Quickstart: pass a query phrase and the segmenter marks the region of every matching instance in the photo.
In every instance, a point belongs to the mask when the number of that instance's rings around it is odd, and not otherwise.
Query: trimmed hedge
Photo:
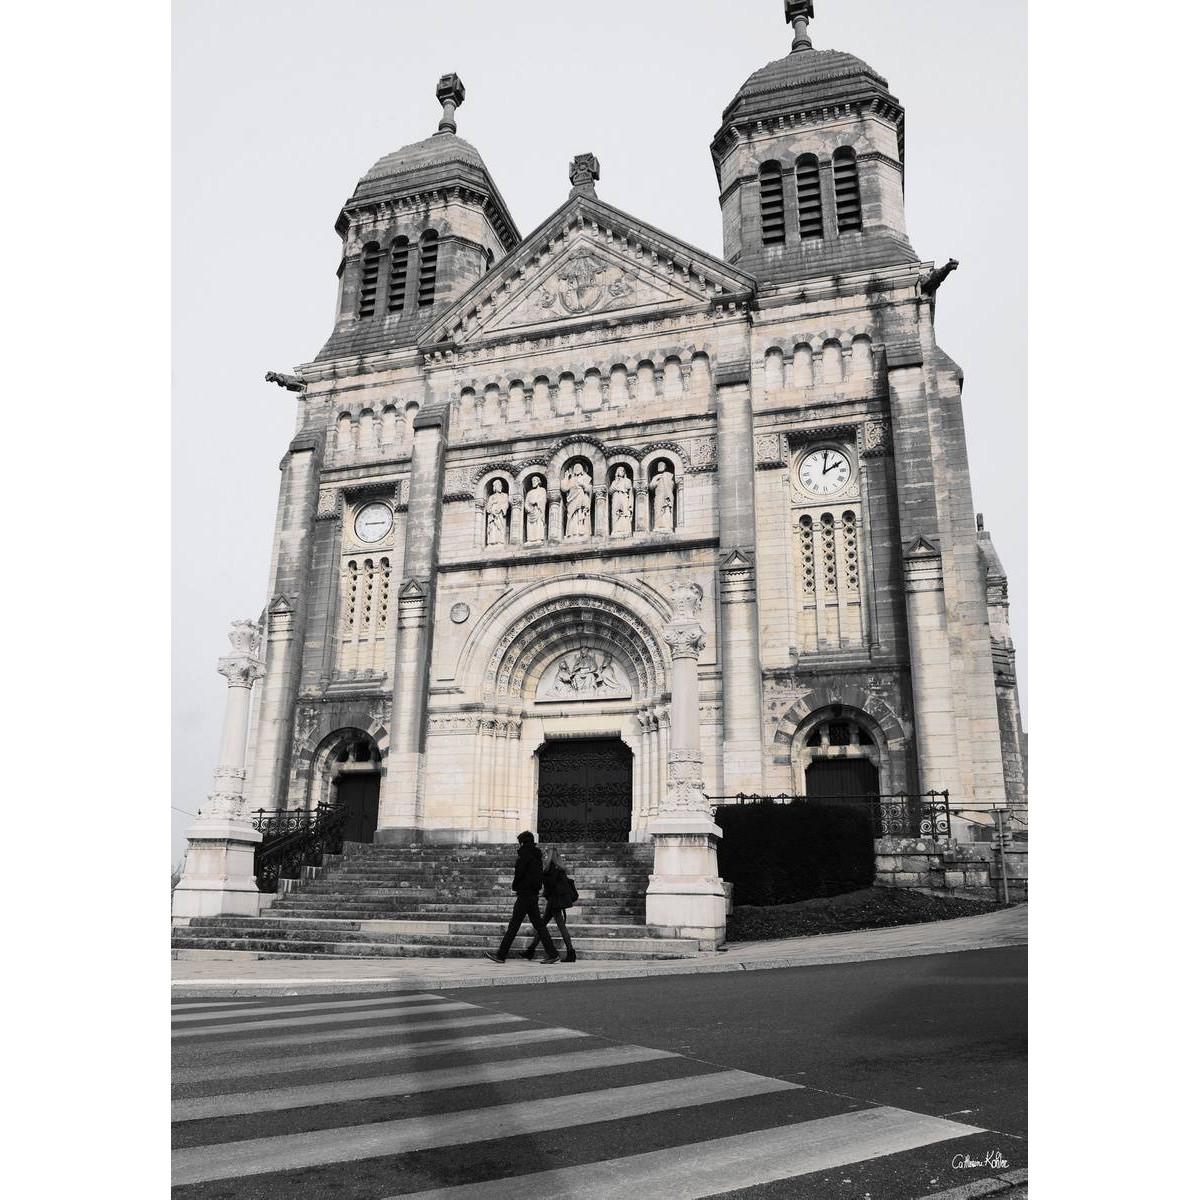
[[[864,807],[808,803],[787,804],[765,803],[718,807],[714,818],[724,834],[718,845],[718,860],[721,878],[733,884],[735,905],[779,905],[871,887],[876,873],[871,815]]]

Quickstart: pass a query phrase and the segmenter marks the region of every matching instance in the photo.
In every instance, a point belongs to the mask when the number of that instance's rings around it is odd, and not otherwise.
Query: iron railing
[[[718,804],[808,803],[855,807],[866,811],[871,818],[875,837],[920,837],[948,839],[950,834],[950,815],[949,794],[949,790],[915,794],[870,794],[860,797],[821,795],[799,795],[784,793],[773,795],[738,793],[731,796],[707,796],[711,803]]]
[[[303,866],[321,866],[325,854],[338,854],[342,851],[344,826],[348,815],[345,806],[321,803],[315,810],[259,810],[251,815],[252,826],[263,834],[263,840],[255,849],[254,872],[260,892],[273,893],[277,891],[279,879],[298,879]]]

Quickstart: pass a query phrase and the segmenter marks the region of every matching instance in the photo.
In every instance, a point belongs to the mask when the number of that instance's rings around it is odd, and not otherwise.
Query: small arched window
[[[862,217],[859,178],[855,151],[848,147],[840,147],[833,155],[833,171],[837,227],[839,233],[862,229]]]
[[[423,308],[434,304],[439,244],[437,231],[427,230],[421,237],[420,249],[418,305]]]
[[[360,318],[368,318],[374,316],[376,308],[381,256],[381,249],[378,243],[370,242],[364,246],[362,254],[362,268],[360,288],[358,314]]]
[[[391,259],[387,309],[390,314],[403,312],[406,300],[410,244],[408,237],[401,237],[394,240],[391,247]]]
[[[823,237],[823,219],[819,163],[815,155],[807,154],[798,159],[796,166],[796,177],[798,204],[798,221],[801,240]]]
[[[763,164],[760,170],[760,195],[763,245],[771,245],[784,244],[786,240],[783,191],[782,168],[778,162],[771,161]]]

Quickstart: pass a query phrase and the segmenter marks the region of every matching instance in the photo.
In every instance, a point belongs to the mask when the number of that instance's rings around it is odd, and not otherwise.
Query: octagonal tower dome
[[[521,241],[516,225],[478,149],[457,135],[456,111],[465,102],[465,86],[455,73],[440,78],[436,93],[444,111],[436,133],[381,157],[361,178],[339,214],[335,228],[344,241],[339,312],[335,330],[318,357],[322,359],[374,352],[410,340],[442,311],[460,297]]]
[[[903,109],[881,74],[850,52],[814,49],[807,27],[814,14],[814,0],[784,0],[785,17],[795,27],[791,53],[753,72],[724,111],[721,126],[712,144],[713,161],[720,181],[726,258],[769,283],[918,261],[907,238],[903,200]]]

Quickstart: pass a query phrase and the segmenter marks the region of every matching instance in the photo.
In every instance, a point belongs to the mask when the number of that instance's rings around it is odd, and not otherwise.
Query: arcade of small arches
[[[656,362],[650,357],[615,363],[605,371],[596,366],[572,366],[536,376],[528,384],[524,379],[477,381],[463,387],[453,408],[453,426],[456,431],[524,421],[539,421],[634,405],[650,405],[664,401],[689,400],[708,404],[712,391],[711,359],[705,351],[670,353]]]
[[[402,455],[412,449],[414,420],[421,406],[415,401],[410,401],[401,406],[389,402],[377,411],[374,407],[364,407],[356,413],[346,410],[339,413],[335,421],[333,444],[335,457],[340,459],[361,452],[379,451]]]

